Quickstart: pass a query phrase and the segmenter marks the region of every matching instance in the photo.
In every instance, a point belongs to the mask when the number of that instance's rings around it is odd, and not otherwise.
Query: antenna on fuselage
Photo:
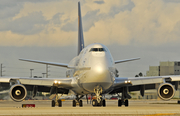
[[[79,54],[84,47],[84,42],[83,33],[82,22],[81,13],[80,2],[78,2],[78,56]]]

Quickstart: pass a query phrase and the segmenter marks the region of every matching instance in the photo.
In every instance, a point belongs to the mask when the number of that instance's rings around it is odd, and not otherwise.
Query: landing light
[[[125,84],[130,83],[132,82],[130,80],[126,80],[125,83]]]
[[[57,84],[57,81],[54,81],[55,84]]]
[[[54,84],[61,84],[61,81],[56,81],[55,79]]]

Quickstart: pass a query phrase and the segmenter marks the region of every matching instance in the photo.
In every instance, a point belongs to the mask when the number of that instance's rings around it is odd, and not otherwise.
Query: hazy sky
[[[159,61],[180,61],[180,0],[145,0],[141,1],[137,0],[80,0],[81,5],[85,43],[87,45],[96,42],[102,43],[108,46],[115,60],[128,59],[128,58],[141,57],[141,60],[117,65],[119,71],[121,76],[133,76],[140,72],[145,73],[150,65],[159,65]],[[68,63],[71,59],[77,55],[77,41],[78,35],[77,30],[78,0],[0,0],[0,62],[5,66],[3,74],[7,76],[30,76],[30,69],[34,68],[33,75],[41,76],[45,71],[45,65],[18,61],[19,58],[23,58],[55,62]],[[50,70],[51,77],[65,77],[65,69],[51,66],[49,70]]]

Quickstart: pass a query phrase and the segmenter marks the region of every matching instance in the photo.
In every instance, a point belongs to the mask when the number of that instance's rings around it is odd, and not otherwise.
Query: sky
[[[81,3],[82,20],[84,33],[85,45],[97,42],[101,43],[107,46],[111,52],[114,60],[119,60],[140,57],[142,60],[119,64],[115,65],[119,71],[120,77],[134,76],[140,72],[141,72],[145,75],[150,66],[158,66],[160,61],[180,61],[180,0],[146,0],[142,1],[136,0],[79,0]],[[78,27],[78,0],[0,0],[0,61],[3,65],[3,76],[11,76],[30,77],[30,69],[33,69],[33,76],[42,76],[42,73],[45,73],[45,65],[25,62],[17,60],[22,58],[63,63],[67,63],[77,55],[77,41],[78,35],[77,31]],[[50,66],[49,71],[50,77],[65,77],[65,73],[66,69],[60,67]]]

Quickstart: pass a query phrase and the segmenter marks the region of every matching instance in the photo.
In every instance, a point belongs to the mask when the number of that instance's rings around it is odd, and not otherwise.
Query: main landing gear
[[[129,103],[127,99],[125,100],[123,100],[119,99],[118,102],[118,107],[122,107],[120,106],[125,105],[125,107],[128,107],[129,105]]]
[[[57,93],[56,96],[55,100],[52,100],[52,107],[59,106],[57,107],[62,107],[62,102],[59,98]]]
[[[78,105],[81,107],[83,106],[83,102],[84,101],[80,100],[84,95],[81,95],[80,98],[77,94],[76,96],[76,98],[77,99],[73,100],[72,106],[75,107]],[[57,107],[62,107],[62,101],[59,99],[60,97],[59,98],[57,93],[56,96],[55,100],[52,100],[52,107],[59,106]]]
[[[106,107],[106,103],[105,99],[102,98],[102,87],[97,86],[97,87],[94,88],[94,90],[95,96],[93,96],[97,99],[93,99],[92,102],[92,106],[95,107],[99,107],[101,106]],[[131,97],[128,93],[128,89],[127,87],[123,87],[122,90],[122,95],[118,97],[121,98],[118,101],[118,107],[122,107],[120,106],[125,105],[125,107],[128,107],[129,105],[129,101],[127,100],[131,98]],[[80,100],[83,96],[84,98],[84,95],[78,96],[80,95],[76,95],[76,99],[74,101],[73,99],[72,106],[75,107],[78,105],[80,106],[78,107],[83,107],[83,102],[84,101]],[[57,106],[62,107],[62,102],[59,98],[57,92],[56,93],[56,99],[54,100],[52,100],[52,107],[53,107]]]
[[[84,95],[81,95],[79,98],[79,95],[76,95],[76,99],[74,100],[73,101],[72,106],[75,107],[78,105],[80,106],[78,107],[83,107],[83,102],[84,101],[80,100]]]
[[[60,98],[63,94],[62,93],[60,97],[58,97],[58,88],[56,86],[52,86],[54,87],[51,87],[50,94],[52,95],[48,98],[53,99],[55,94],[55,100],[52,100],[51,106],[53,107],[58,106],[58,107],[62,107],[62,100],[61,102]]]
[[[125,105],[125,107],[128,107],[129,105],[129,101],[127,100],[132,98],[131,97],[128,93],[128,87],[123,87],[122,90],[122,96],[120,97],[119,95],[120,99],[118,101],[118,107],[122,107],[120,106]]]

